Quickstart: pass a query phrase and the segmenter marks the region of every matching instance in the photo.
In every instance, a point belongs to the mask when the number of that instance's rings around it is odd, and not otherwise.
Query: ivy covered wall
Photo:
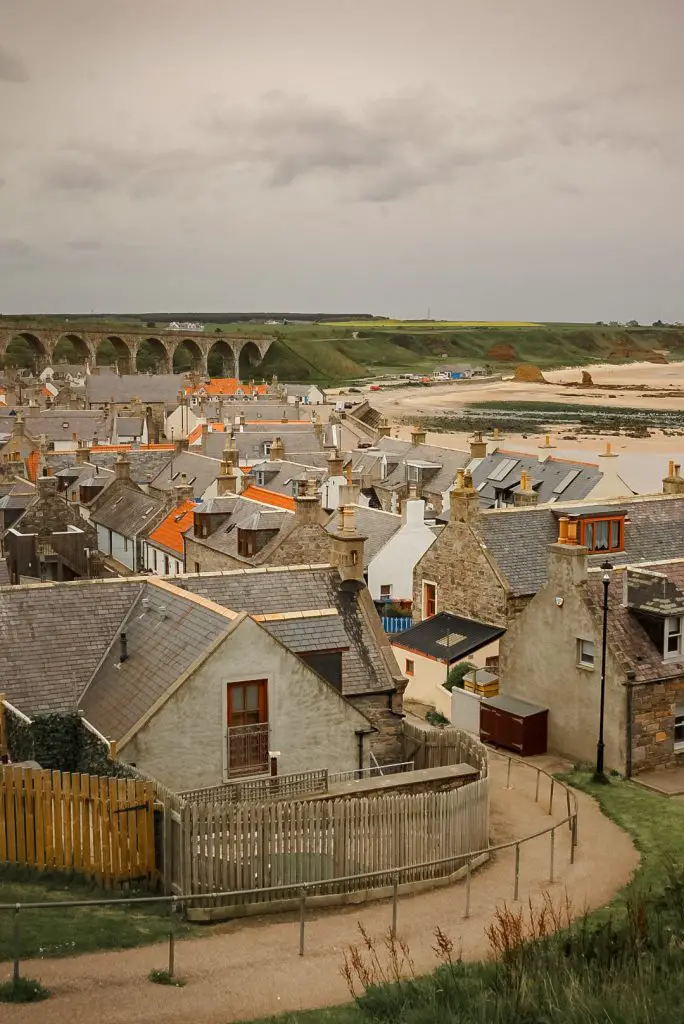
[[[81,717],[75,713],[59,713],[35,716],[29,724],[5,706],[5,717],[8,751],[12,762],[31,760],[38,762],[42,768],[70,772],[126,778],[138,778],[138,772],[121,762],[111,760],[107,746],[89,729],[85,726]]]

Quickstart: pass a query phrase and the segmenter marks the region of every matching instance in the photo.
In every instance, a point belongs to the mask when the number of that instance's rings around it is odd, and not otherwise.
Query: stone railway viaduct
[[[184,346],[191,356],[194,370],[204,375],[208,374],[207,362],[210,351],[217,345],[227,365],[232,365],[232,376],[240,377],[240,356],[247,360],[249,367],[256,367],[263,359],[274,341],[273,337],[184,332],[176,330],[154,330],[150,328],[127,327],[125,332],[106,326],[87,326],[67,330],[64,326],[45,326],[26,324],[8,324],[0,321],[0,357],[4,357],[8,347],[14,339],[22,338],[34,349],[37,372],[52,364],[56,347],[63,340],[70,341],[78,355],[79,363],[95,367],[98,351],[103,342],[108,341],[114,347],[120,373],[138,373],[136,361],[138,350],[143,343],[149,343],[157,359],[159,373],[173,372],[173,356],[178,348]]]

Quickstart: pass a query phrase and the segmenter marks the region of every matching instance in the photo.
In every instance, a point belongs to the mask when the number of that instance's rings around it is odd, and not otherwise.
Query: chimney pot
[[[120,663],[125,662],[128,658],[127,635],[125,631],[120,632],[120,657],[119,659]]]
[[[568,544],[568,527],[569,521],[567,517],[561,517],[559,520],[559,527],[558,544]]]
[[[567,543],[571,545],[577,545],[577,529],[578,525],[577,520],[573,520],[568,521]]]

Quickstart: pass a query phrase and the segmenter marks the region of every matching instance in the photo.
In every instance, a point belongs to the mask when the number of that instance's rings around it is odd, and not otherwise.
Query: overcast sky
[[[0,312],[299,310],[349,311],[461,319],[595,320],[599,319],[684,320],[684,0],[267,0],[0,0]]]

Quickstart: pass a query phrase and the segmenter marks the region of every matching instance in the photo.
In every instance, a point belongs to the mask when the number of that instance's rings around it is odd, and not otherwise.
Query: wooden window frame
[[[624,551],[624,516],[598,516],[583,518],[579,520],[580,534],[579,543],[583,546],[590,546],[586,544],[587,526],[594,525],[605,522],[609,524],[609,546],[604,548],[589,547],[590,552],[597,554],[606,554]],[[613,523],[619,523],[619,539],[617,547],[610,544],[610,537]]]
[[[244,676],[224,679],[223,692],[223,773],[225,779],[238,777],[231,771],[229,749],[229,740],[231,724],[231,709],[230,692],[232,687],[255,685],[259,685],[259,723],[254,723],[269,727],[269,693],[272,683],[271,675],[265,675],[255,679],[245,678]],[[261,773],[255,773],[249,766],[245,766],[244,775],[248,776]],[[268,766],[266,766],[263,773],[268,775]]]
[[[437,614],[437,586],[436,582],[426,580],[422,580],[422,616],[423,620],[433,617]],[[433,597],[431,602],[428,601],[428,588],[432,588],[433,592]],[[432,607],[432,612],[428,615],[428,608],[431,603]]]
[[[415,663],[413,659],[405,659],[405,674],[410,677],[413,677],[415,672]]]

